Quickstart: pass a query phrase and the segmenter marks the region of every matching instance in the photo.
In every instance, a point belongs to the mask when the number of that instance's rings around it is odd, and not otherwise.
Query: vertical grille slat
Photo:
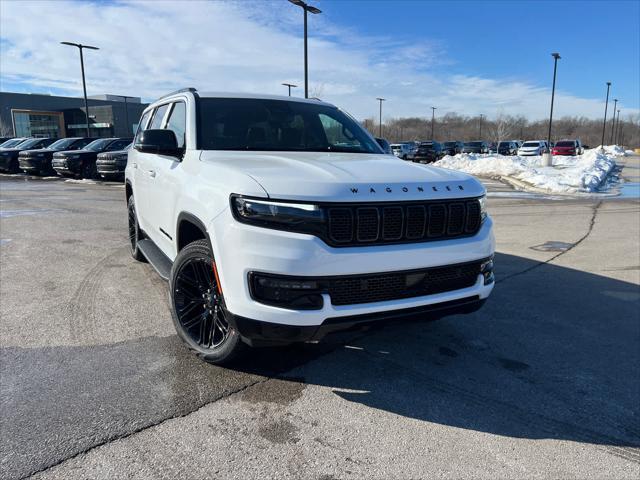
[[[361,242],[373,242],[379,239],[379,231],[380,221],[378,208],[368,207],[364,207],[356,209],[357,225],[357,240]]]
[[[478,231],[481,225],[481,213],[478,199],[459,199],[447,201],[413,202],[390,204],[346,204],[327,207],[328,227],[328,242],[336,246],[344,246],[364,244],[379,244],[405,242],[419,242],[473,235]]]
[[[345,243],[353,241],[353,214],[350,208],[331,208],[328,215],[329,221],[329,235],[332,240],[337,243]]]
[[[383,221],[382,234],[383,240],[392,241],[400,240],[403,234],[404,218],[403,208],[399,206],[392,207],[383,207]]]

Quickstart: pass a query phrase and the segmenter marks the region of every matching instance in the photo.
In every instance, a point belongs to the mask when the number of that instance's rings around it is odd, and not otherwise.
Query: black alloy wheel
[[[143,237],[143,235],[138,223],[134,199],[133,195],[131,195],[128,200],[127,204],[128,212],[128,229],[130,252],[133,258],[138,261],[145,262],[146,259],[140,250],[138,243]]]
[[[226,363],[235,358],[244,346],[237,332],[228,321],[224,299],[215,271],[214,260],[207,241],[199,240],[186,246],[178,255],[172,269],[170,281],[170,286],[173,320],[178,334],[191,350],[204,360],[211,363],[220,364]]]

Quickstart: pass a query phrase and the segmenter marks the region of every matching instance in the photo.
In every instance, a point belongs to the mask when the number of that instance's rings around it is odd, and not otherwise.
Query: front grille
[[[326,280],[326,288],[333,305],[347,305],[387,301],[428,295],[457,290],[474,286],[481,272],[481,261],[469,263],[400,272],[395,272],[357,276],[336,277]]]
[[[340,246],[418,242],[445,239],[473,235],[479,230],[481,223],[481,211],[478,199],[435,202],[388,204],[352,204],[329,207],[327,212],[328,220],[328,240],[335,246]]]

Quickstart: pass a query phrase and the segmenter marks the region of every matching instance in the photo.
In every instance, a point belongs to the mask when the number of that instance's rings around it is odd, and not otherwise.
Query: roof
[[[177,94],[186,92],[190,90],[197,94],[201,98],[228,98],[251,99],[263,99],[272,100],[291,101],[303,103],[320,104],[333,107],[335,106],[331,104],[314,98],[307,99],[300,97],[287,96],[239,92],[209,92],[207,91],[203,92],[193,89],[183,89],[176,92],[165,95],[163,99]]]

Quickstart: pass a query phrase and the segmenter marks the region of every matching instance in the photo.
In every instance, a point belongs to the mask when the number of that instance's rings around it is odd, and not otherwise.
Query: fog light
[[[322,292],[317,281],[291,277],[268,275],[251,272],[249,276],[250,291],[252,298],[264,304],[299,310],[310,309],[321,309],[323,305]]]
[[[481,264],[481,273],[484,279],[484,285],[489,285],[495,281],[494,274],[494,267],[493,256]]]

